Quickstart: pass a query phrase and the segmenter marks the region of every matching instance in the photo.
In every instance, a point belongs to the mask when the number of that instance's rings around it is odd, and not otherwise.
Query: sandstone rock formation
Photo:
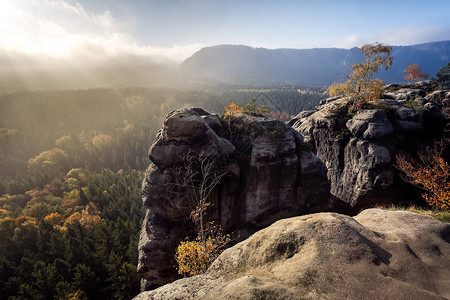
[[[178,171],[183,169],[187,153],[198,162],[192,166],[198,168],[200,161],[207,159],[214,162],[220,173],[226,173],[209,200],[212,204],[208,213],[211,219],[219,223],[226,232],[230,232],[242,239],[259,229],[269,225],[278,219],[310,212],[330,210],[329,189],[325,166],[315,154],[304,147],[303,137],[289,126],[277,120],[241,114],[223,120],[198,108],[177,110],[169,114],[149,151],[151,163],[146,172],[143,184],[143,202],[148,211],[143,224],[139,245],[139,271],[144,279],[142,289],[152,289],[172,281],[178,278],[175,268],[174,254],[177,244],[188,235],[193,233],[193,224],[189,224],[189,214],[193,207],[187,196],[187,187],[177,184]]]
[[[225,174],[209,200],[212,204],[208,213],[209,218],[222,226],[225,231],[243,239],[252,233],[282,218],[314,212],[335,211],[353,214],[372,205],[420,199],[420,193],[399,178],[395,165],[396,154],[412,155],[432,144],[434,139],[441,138],[448,121],[442,110],[449,93],[441,91],[426,95],[430,85],[423,82],[411,88],[403,89],[395,85],[388,86],[383,98],[352,115],[348,114],[348,100],[336,97],[324,100],[316,110],[302,112],[286,124],[273,119],[242,114],[222,119],[199,108],[177,110],[169,114],[149,151],[151,163],[146,172],[143,184],[143,202],[148,211],[143,224],[139,246],[139,271],[143,279],[142,290],[154,289],[179,278],[175,269],[174,252],[178,243],[187,236],[196,234],[188,216],[193,207],[188,187],[179,185],[177,180],[188,154],[196,160],[191,166],[198,169],[201,161],[212,160],[221,174]]]
[[[447,96],[445,92],[436,92],[424,98],[428,85],[422,82],[414,89],[401,89],[393,90],[399,86],[388,86],[392,91],[384,93],[389,99],[380,99],[376,104],[372,104],[352,115],[348,114],[348,100],[335,98],[325,100],[315,111],[303,112],[289,122],[294,128],[303,135],[305,142],[310,143],[318,157],[326,164],[331,188],[332,195],[353,207],[355,212],[376,203],[404,200],[415,196],[406,192],[404,183],[399,179],[395,166],[395,158],[397,154],[415,155],[418,150],[422,150],[434,140],[442,137],[444,129],[449,122],[441,111],[441,107],[430,99]]]
[[[448,90],[437,90],[425,96],[425,100],[426,99],[435,103],[443,105],[447,107],[450,106],[450,91]]]
[[[180,280],[152,291],[144,292],[137,296],[134,300],[191,299],[405,299],[445,299],[450,297],[450,225],[439,221],[431,217],[403,211],[386,211],[378,209],[370,209],[364,211],[354,218],[334,213],[320,213],[281,220],[256,233],[246,240],[223,252],[205,274]]]

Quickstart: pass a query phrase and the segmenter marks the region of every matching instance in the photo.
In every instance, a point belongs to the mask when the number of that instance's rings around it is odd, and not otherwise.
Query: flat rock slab
[[[368,209],[353,218],[348,216],[334,213],[320,213],[280,220],[269,227],[256,233],[246,240],[225,251],[213,264],[206,274],[178,280],[152,291],[142,292],[134,300],[167,299],[409,299],[444,299],[450,297],[450,225],[439,221],[431,217],[403,211],[388,211],[377,209]]]

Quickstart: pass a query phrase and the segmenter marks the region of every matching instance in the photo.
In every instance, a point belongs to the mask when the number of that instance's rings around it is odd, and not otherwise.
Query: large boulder
[[[189,197],[189,187],[180,185],[179,177],[186,173],[186,158],[192,159],[190,166],[198,171],[203,161],[213,162],[216,173],[224,175],[208,200],[212,204],[208,209],[208,220],[220,225],[225,231],[241,239],[281,218],[303,214],[309,212],[324,211],[333,209],[329,194],[330,187],[326,174],[326,168],[322,161],[312,152],[304,147],[303,137],[289,126],[277,120],[243,114],[229,117],[223,120],[198,108],[177,110],[169,114],[149,151],[151,163],[147,169],[143,183],[143,203],[148,212],[143,223],[139,245],[139,271],[143,279],[142,289],[152,289],[177,279],[174,257],[177,244],[187,236],[195,233],[195,229],[188,216],[193,208],[192,201]]]
[[[152,291],[141,293],[134,300],[191,299],[403,299],[407,300],[422,299],[446,299],[450,298],[450,226],[431,217],[403,211],[386,211],[378,209],[370,209],[362,212],[354,218],[336,213],[321,213],[281,220],[222,253],[205,274],[179,280]]]
[[[393,126],[388,120],[386,111],[379,109],[374,109],[372,110],[364,110],[358,111],[356,115],[346,123],[346,126],[354,136],[361,139],[370,140],[385,137],[393,132]]]

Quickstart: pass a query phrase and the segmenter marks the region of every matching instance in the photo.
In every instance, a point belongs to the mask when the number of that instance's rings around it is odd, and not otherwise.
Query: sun
[[[54,6],[59,5],[58,2],[48,2],[47,5],[39,5],[41,1],[0,0],[0,49],[13,53],[19,53],[35,55],[43,55],[53,57],[62,57],[70,55],[74,47],[83,40],[83,36],[79,34],[67,31],[63,23],[53,20]]]

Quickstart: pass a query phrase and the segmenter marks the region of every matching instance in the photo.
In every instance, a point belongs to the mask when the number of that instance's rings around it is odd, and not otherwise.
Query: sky
[[[415,0],[372,0],[368,1],[344,0],[335,1],[327,0],[97,0],[0,0],[0,93],[14,92],[19,90],[66,89],[131,86],[172,86],[179,79],[178,65],[203,47],[226,44],[243,45],[268,48],[321,48],[328,47],[349,48],[375,42],[380,42],[391,45],[410,45],[437,41],[450,40],[450,0],[419,1]]]
[[[330,47],[349,48],[377,41],[393,45],[407,45],[437,41],[450,40],[450,0],[418,1],[393,0],[361,1],[344,0],[338,1],[323,0],[319,1],[255,0],[60,0],[0,0],[0,52],[8,54],[13,60],[15,56],[62,58],[94,59],[98,57],[149,57],[156,61],[180,62],[203,47],[221,44],[241,44],[255,47],[276,48],[311,48]]]

